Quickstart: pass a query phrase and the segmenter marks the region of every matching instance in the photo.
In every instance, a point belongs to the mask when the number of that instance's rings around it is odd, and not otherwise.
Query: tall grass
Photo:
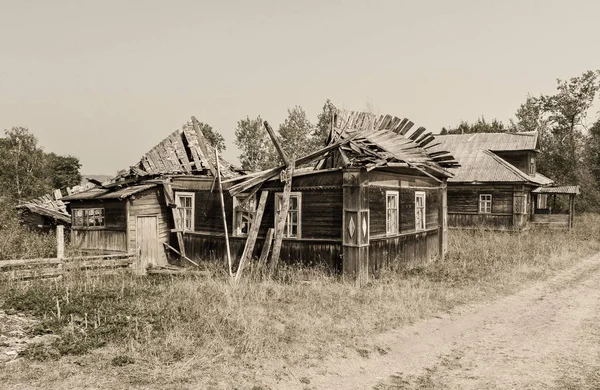
[[[223,271],[214,269],[213,277],[156,277],[140,278],[129,275],[93,279],[83,274],[66,277],[62,283],[0,286],[0,299],[4,308],[26,312],[42,319],[35,332],[59,334],[62,338],[50,347],[36,347],[25,352],[31,357],[44,360],[66,355],[83,354],[106,344],[115,351],[117,362],[137,362],[136,367],[144,367],[136,377],[138,381],[164,379],[164,371],[151,369],[171,364],[171,380],[183,380],[196,372],[213,373],[226,367],[257,367],[263,362],[278,360],[290,364],[309,361],[353,349],[367,355],[385,348],[366,341],[373,335],[406,324],[461,303],[487,299],[513,290],[527,281],[538,280],[571,263],[578,257],[600,250],[600,216],[586,215],[578,218],[575,232],[533,231],[517,234],[482,231],[450,231],[448,258],[419,266],[401,267],[396,271],[384,271],[367,286],[359,289],[328,272],[318,269],[287,267],[274,279],[262,278],[258,270],[250,271],[239,285],[232,285]]]
[[[0,260],[32,258],[44,258],[56,256],[56,239],[54,234],[48,233],[42,233],[30,231],[28,227],[23,225],[19,221],[19,215],[15,210],[4,204],[0,200]]]

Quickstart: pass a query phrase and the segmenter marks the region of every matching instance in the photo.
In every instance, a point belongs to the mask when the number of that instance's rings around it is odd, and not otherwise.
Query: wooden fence
[[[64,258],[64,237],[63,226],[57,226],[57,258],[51,258],[0,260],[0,279],[9,280],[46,279],[62,278],[66,273],[83,272],[94,275],[106,275],[134,271],[136,255],[127,253],[89,256],[80,256],[68,258]]]

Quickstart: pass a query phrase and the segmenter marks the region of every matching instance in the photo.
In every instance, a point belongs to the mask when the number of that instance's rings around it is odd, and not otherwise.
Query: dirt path
[[[386,345],[387,354],[362,358],[356,357],[335,361],[326,361],[313,369],[291,371],[289,382],[272,384],[276,389],[429,389],[440,388],[463,389],[535,389],[562,388],[575,383],[579,389],[585,381],[586,372],[598,372],[600,367],[600,253],[580,262],[547,281],[538,283],[515,294],[484,305],[459,308],[443,316],[424,321],[381,336],[376,340],[377,345]],[[597,380],[600,386],[600,374],[593,374]]]

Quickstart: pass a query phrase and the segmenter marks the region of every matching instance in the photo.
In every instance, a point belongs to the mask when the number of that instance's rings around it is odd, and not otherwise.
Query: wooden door
[[[137,269],[139,273],[144,274],[148,265],[154,265],[158,264],[159,257],[158,226],[157,216],[137,216],[136,241],[136,246],[138,249],[139,258],[138,259]]]

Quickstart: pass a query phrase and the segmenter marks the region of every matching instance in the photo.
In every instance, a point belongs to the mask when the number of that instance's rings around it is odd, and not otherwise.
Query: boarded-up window
[[[301,238],[301,193],[297,192],[293,192],[290,194],[288,215],[284,227],[283,236],[289,238]],[[283,201],[283,194],[277,193],[275,200],[276,205],[275,226],[279,215],[280,214]]]
[[[247,193],[233,197],[233,207],[234,211],[233,216],[233,234],[237,236],[245,236],[249,233],[256,207],[256,197],[252,196],[249,200]]]
[[[479,197],[479,213],[491,213],[492,211],[492,195],[490,194],[480,194]]]
[[[75,227],[105,227],[105,220],[104,216],[105,214],[104,208],[96,208],[84,209],[78,208],[73,210],[72,221],[72,225]]]
[[[386,234],[397,234],[399,231],[399,195],[398,191],[386,191]]]
[[[190,231],[194,231],[194,193],[176,192],[176,200],[177,208],[179,211],[180,218],[183,230]]]
[[[415,230],[425,230],[426,226],[426,196],[425,192],[421,191],[417,191],[415,194]]]
[[[548,195],[546,194],[538,194],[537,197],[537,208],[540,209],[547,209],[548,207]]]

